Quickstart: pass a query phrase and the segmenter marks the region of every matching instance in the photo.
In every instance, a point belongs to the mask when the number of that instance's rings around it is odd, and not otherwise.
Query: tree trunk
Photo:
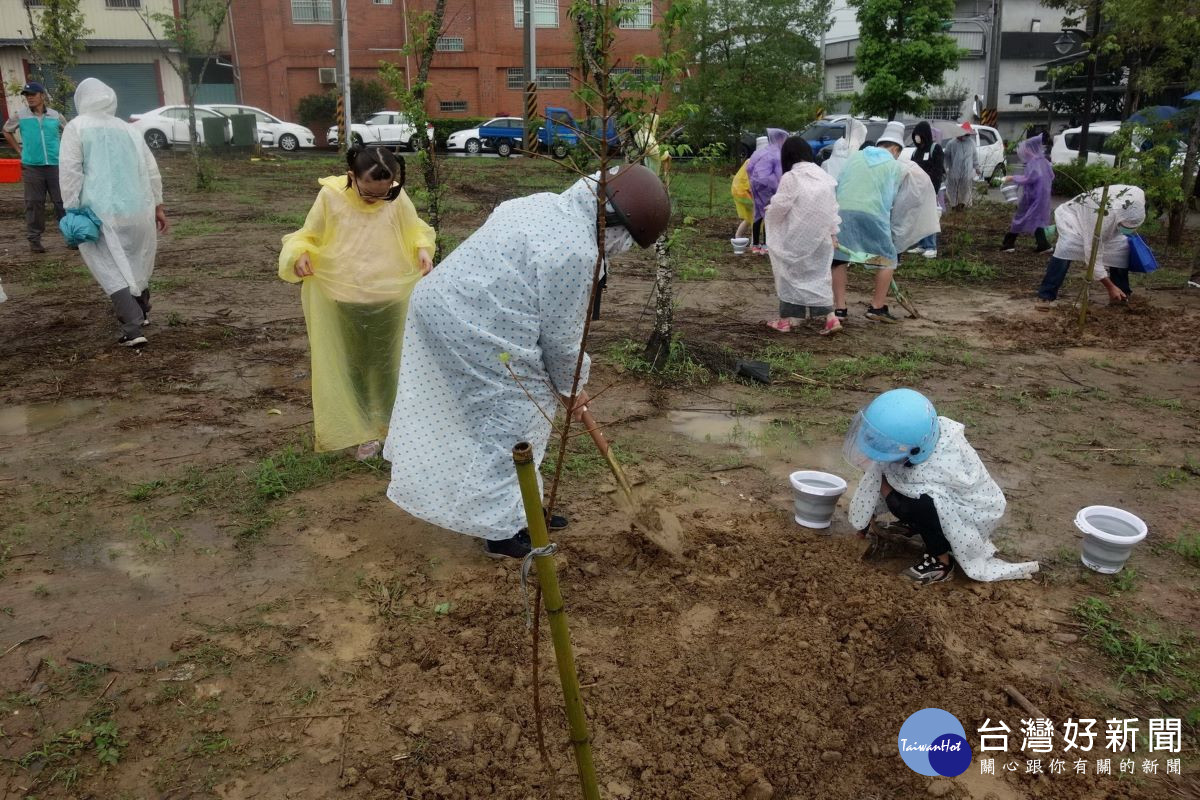
[[[1177,246],[1182,243],[1188,208],[1195,191],[1197,166],[1200,161],[1200,114],[1195,114],[1192,119],[1183,169],[1182,184],[1183,197],[1180,201],[1172,204],[1169,214],[1168,237],[1168,245]]]
[[[656,262],[655,293],[655,320],[653,330],[644,352],[644,358],[650,364],[653,371],[658,371],[665,367],[669,359],[673,333],[673,267],[671,263],[669,243],[665,235],[656,240],[654,247]]]

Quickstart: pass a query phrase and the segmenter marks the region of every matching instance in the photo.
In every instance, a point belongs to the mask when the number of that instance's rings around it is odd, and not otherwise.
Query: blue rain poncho
[[[66,125],[61,142],[59,176],[64,205],[69,208],[89,208],[101,222],[101,235],[97,241],[80,243],[79,251],[89,269],[106,294],[111,295],[124,288],[137,296],[147,288],[154,265],[157,243],[155,208],[162,203],[162,182],[155,158],[136,129],[116,117],[117,97],[112,89],[97,79],[87,78],[80,82],[74,96],[78,116]]]
[[[511,450],[517,442],[530,441],[538,465],[544,456],[552,427],[547,417],[557,410],[559,394],[570,393],[598,251],[596,239],[597,204],[595,179],[584,178],[561,194],[542,193],[501,203],[484,224],[413,289],[405,332],[396,403],[383,456],[393,464],[387,497],[411,515],[456,532],[496,540],[512,537],[526,525]],[[585,354],[580,383],[587,383],[590,362]]]
[[[892,213],[896,195],[903,177],[903,170],[890,151],[874,146],[850,154],[838,178],[837,199],[841,223],[838,234],[839,248],[835,256],[838,260],[865,261],[864,255],[873,261],[867,266],[882,267],[894,267],[899,259],[892,235]]]

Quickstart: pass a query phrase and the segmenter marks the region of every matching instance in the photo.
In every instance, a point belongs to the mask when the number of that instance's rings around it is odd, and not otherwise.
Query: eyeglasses
[[[353,182],[360,197],[365,200],[384,200],[388,199],[392,191],[392,187],[390,187],[384,192],[379,194],[364,192],[358,179],[356,177]]]

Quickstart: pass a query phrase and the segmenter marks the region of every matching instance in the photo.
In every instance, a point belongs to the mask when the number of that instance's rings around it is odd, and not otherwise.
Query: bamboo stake
[[[548,620],[564,697],[565,709],[584,800],[599,800],[600,796],[577,674],[564,605],[559,586],[553,555],[535,555],[538,579]],[[549,540],[531,444],[522,441],[513,448],[513,456],[525,511],[532,545],[536,549],[547,547]]]
[[[1094,268],[1101,242],[1102,227],[1108,208],[1109,185],[1105,184],[1103,188],[1092,240],[1092,246],[1082,284],[1078,322],[1078,332],[1082,334],[1085,328],[1089,303],[1090,286],[1093,278]]]

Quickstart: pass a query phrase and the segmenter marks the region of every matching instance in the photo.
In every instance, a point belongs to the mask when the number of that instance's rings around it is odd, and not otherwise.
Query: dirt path
[[[1099,306],[1081,337],[1068,308],[1038,315],[1028,301],[1042,258],[991,251],[1006,221],[987,209],[948,223],[939,275],[919,261],[898,274],[924,316],[893,327],[867,324],[856,304],[847,334],[826,341],[812,331],[782,337],[759,326],[775,306],[767,260],[728,255],[726,220],[706,216],[707,191],[697,178],[680,268],[701,279],[680,282],[679,324],[685,350],[665,382],[640,373],[635,348],[649,330],[650,260],[637,255],[617,264],[595,331],[593,389],[616,384],[595,406],[633,474],[685,522],[685,559],[676,562],[640,541],[616,510],[604,465],[580,438],[567,464],[560,566],[606,798],[903,798],[931,795],[975,800],[1185,797],[1196,790],[1198,551],[1200,404],[1195,295],[1179,290],[1191,249],[1167,255],[1167,268],[1140,286],[1130,309]],[[177,230],[159,254],[149,347],[137,353],[115,349],[110,309],[74,254],[58,246],[44,258],[29,257],[14,222],[0,236],[7,304],[0,305],[0,509],[0,795],[15,798],[540,798],[577,796],[548,640],[539,649],[546,733],[556,774],[552,782],[538,761],[531,704],[531,648],[516,568],[484,560],[476,543],[409,518],[383,498],[387,465],[312,454],[304,442],[311,416],[305,331],[296,290],[274,278],[278,237],[300,224],[323,166],[313,161],[226,163],[218,194],[187,193],[184,160],[163,160]],[[1043,562],[1035,581],[987,586],[962,579],[920,591],[896,576],[919,552],[870,563],[842,518],[823,536],[791,521],[789,471],[822,467],[856,480],[839,455],[849,416],[883,387],[915,385],[963,423],[1010,501],[998,542],[1006,556]],[[948,709],[969,729],[1002,718],[1018,733],[1025,713],[1002,691],[1012,684],[1052,719],[1184,717],[1184,776],[1033,775],[1022,772],[931,781],[906,769],[895,753],[904,717],[925,705]],[[500,198],[566,181],[541,163],[455,161],[450,237],[461,240]],[[1144,517],[1152,533],[1119,577],[1099,576],[1080,567],[1074,512],[1092,503],[1117,504]],[[748,386],[707,371],[739,358],[769,361],[773,385]],[[0,219],[18,218],[19,187],[0,187]],[[865,299],[866,279],[854,276],[855,302]]]

